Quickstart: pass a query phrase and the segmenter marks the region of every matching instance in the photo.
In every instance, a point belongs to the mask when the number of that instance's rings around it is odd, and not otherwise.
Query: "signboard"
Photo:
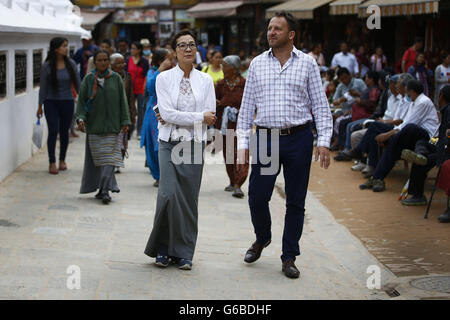
[[[144,0],[125,0],[125,7],[141,7],[145,5],[145,3],[144,5]],[[145,2],[149,2],[147,1],[145,1]]]
[[[192,6],[198,3],[200,1],[198,0],[172,0],[172,5],[183,6]]]
[[[174,26],[173,22],[160,22],[159,25],[159,37],[162,38],[170,38],[172,35],[174,31]]]
[[[161,10],[159,12],[159,21],[173,21],[173,11],[171,9]]]
[[[114,15],[113,19],[114,23],[146,23],[144,24],[153,23],[157,23],[158,21],[157,16],[158,18],[158,13],[156,9],[137,9],[133,10],[118,10]]]
[[[101,1],[99,0],[75,0],[74,3],[75,5],[82,6],[99,6]]]
[[[187,10],[176,10],[175,13],[175,20],[178,22],[194,22],[195,20],[195,19],[187,15]]]
[[[101,0],[97,0],[98,3],[100,1],[100,7],[117,8],[135,8],[152,5],[170,5],[170,0]],[[88,0],[81,0],[84,2],[88,2]]]
[[[124,7],[124,0],[100,0],[100,7],[106,7],[111,8]]]

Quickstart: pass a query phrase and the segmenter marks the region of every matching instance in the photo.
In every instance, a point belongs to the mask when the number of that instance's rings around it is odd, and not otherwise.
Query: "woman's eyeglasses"
[[[192,50],[196,49],[196,43],[194,42],[190,42],[189,44],[182,42],[181,42],[177,44],[177,46],[180,50],[185,51],[187,48],[188,47]]]

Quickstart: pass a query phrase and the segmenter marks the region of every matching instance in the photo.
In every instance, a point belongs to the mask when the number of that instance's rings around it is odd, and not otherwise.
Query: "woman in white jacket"
[[[162,267],[168,266],[171,259],[180,269],[191,270],[192,262],[197,238],[198,200],[203,168],[203,153],[207,137],[206,130],[208,125],[214,124],[216,120],[215,112],[216,102],[213,80],[210,76],[197,70],[193,67],[196,57],[197,44],[195,36],[189,30],[182,30],[173,38],[172,46],[176,53],[178,65],[172,69],[162,72],[156,79],[156,90],[158,105],[161,122],[158,126],[159,132],[159,154],[160,180],[153,228],[146,246],[145,252],[148,256],[156,258],[155,264]]]

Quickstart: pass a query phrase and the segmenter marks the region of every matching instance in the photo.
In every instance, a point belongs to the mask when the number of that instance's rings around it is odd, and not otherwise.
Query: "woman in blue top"
[[[420,81],[424,86],[424,91],[423,93],[427,96],[431,98],[433,72],[428,68],[427,63],[425,59],[425,55],[422,53],[418,53],[416,57],[415,64],[409,68],[408,73],[412,75],[415,79]]]
[[[55,37],[50,42],[50,48],[45,62],[42,66],[40,76],[39,102],[37,115],[40,119],[44,113],[48,127],[48,137],[47,142],[49,161],[49,174],[57,174],[61,171],[68,169],[65,161],[69,141],[69,132],[74,112],[74,100],[80,88],[80,79],[75,62],[68,57],[68,39],[61,37]],[[59,167],[56,166],[55,150],[58,132],[60,137]]]
[[[146,162],[155,181],[154,186],[159,187],[159,175],[160,177],[158,158],[158,121],[153,107],[157,105],[157,98],[155,85],[157,76],[164,71],[170,69],[174,66],[173,60],[169,50],[162,48],[157,50],[153,53],[152,60],[152,65],[147,74],[145,88],[145,95],[147,99],[147,103],[146,110],[142,127],[141,140],[141,148],[145,145],[146,155]]]

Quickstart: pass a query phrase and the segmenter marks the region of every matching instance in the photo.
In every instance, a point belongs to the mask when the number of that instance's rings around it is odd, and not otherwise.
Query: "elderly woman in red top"
[[[138,42],[133,42],[131,46],[131,55],[128,61],[128,72],[130,73],[132,81],[134,94],[136,98],[137,102],[138,117],[137,124],[137,135],[140,139],[142,124],[145,112],[145,101],[144,97],[145,85],[145,80],[147,73],[149,69],[149,64],[147,60],[143,56],[143,46]]]
[[[222,67],[224,74],[224,79],[218,81],[216,86],[217,112],[217,117],[216,128],[222,132],[223,138],[223,153],[226,163],[226,169],[230,182],[224,191],[233,192],[232,196],[239,198],[245,197],[241,187],[247,178],[249,166],[247,163],[240,172],[236,166],[237,153],[237,138],[234,136],[234,146],[229,146],[228,151],[226,142],[227,138],[226,129],[234,130],[228,134],[233,134],[237,124],[237,119],[241,103],[245,85],[245,79],[240,75],[241,62],[239,56],[231,55],[223,58]]]

